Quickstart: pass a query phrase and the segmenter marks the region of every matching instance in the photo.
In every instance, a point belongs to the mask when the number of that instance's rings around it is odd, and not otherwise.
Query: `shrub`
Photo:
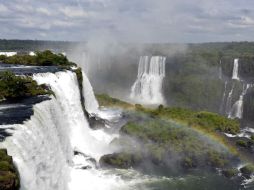
[[[13,99],[29,97],[39,95],[44,95],[53,93],[49,90],[45,89],[45,85],[38,85],[36,81],[29,77],[25,77],[17,76],[14,73],[7,71],[0,73],[0,99]]]
[[[0,149],[0,189],[7,190],[18,190],[20,185],[20,182],[18,173],[14,165],[11,157],[9,155],[8,157],[7,150],[5,149]]]
[[[68,60],[67,57],[62,54],[55,54],[50,51],[51,50],[45,50],[47,51],[40,52],[36,52],[36,54],[35,56],[25,55],[16,55],[8,57],[6,56],[0,56],[0,61],[7,64],[16,64],[29,65],[48,66],[62,66],[66,67],[67,66],[71,66],[76,65]]]
[[[113,167],[127,169],[131,167],[133,167],[139,164],[141,160],[141,155],[136,154],[122,153],[116,153],[114,154],[106,155],[102,156],[100,160],[100,164],[105,167],[109,167],[107,166]]]
[[[240,169],[240,170],[245,177],[250,177],[250,174],[251,176],[254,172],[254,165],[253,164],[249,164],[245,166]]]
[[[213,167],[222,168],[227,164],[227,160],[222,156],[224,155],[217,153],[219,152],[214,151],[210,151],[209,153],[208,151],[207,160],[208,164],[212,166]]]
[[[242,140],[237,140],[236,143],[236,145],[246,148],[248,147],[248,143],[246,141]]]
[[[194,158],[188,157],[186,157],[182,159],[181,164],[183,168],[188,169],[197,167],[197,162]]]
[[[236,168],[232,168],[230,169],[226,169],[222,171],[222,173],[225,177],[230,178],[231,178],[237,175],[238,174],[238,170]]]

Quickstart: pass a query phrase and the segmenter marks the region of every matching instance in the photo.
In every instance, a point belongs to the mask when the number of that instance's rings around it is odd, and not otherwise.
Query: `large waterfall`
[[[164,104],[165,102],[162,91],[163,80],[165,76],[165,67],[166,57],[158,56],[154,56],[150,58],[147,56],[142,56],[139,61],[138,74],[137,78],[131,89],[131,98],[136,102],[138,102],[146,104]]]
[[[90,129],[86,118],[83,112],[80,100],[80,95],[76,76],[73,72],[67,71],[65,72],[36,74],[32,77],[40,84],[44,83],[49,85],[54,92],[54,96],[51,96],[51,100],[45,101],[34,106],[34,114],[30,120],[24,122],[24,124],[18,124],[10,126],[0,126],[3,127],[10,127],[14,129],[11,132],[12,136],[7,138],[0,146],[7,148],[9,153],[13,158],[19,170],[21,179],[21,190],[75,190],[92,189],[96,190],[107,189],[118,189],[121,184],[121,180],[116,176],[112,174],[105,175],[103,171],[97,169],[93,159],[98,161],[101,156],[112,152],[109,143],[115,137],[109,135],[102,130],[98,130],[94,131]]]
[[[229,118],[237,118],[241,119],[243,116],[243,101],[244,97],[246,94],[248,90],[252,85],[250,84],[243,84],[243,89],[241,95],[240,94],[239,100],[236,101],[232,107],[229,114]]]
[[[239,80],[238,72],[239,68],[239,59],[234,59],[234,63],[233,70],[232,79]]]
[[[225,81],[225,85],[224,90],[222,101],[220,109],[220,113],[225,113],[228,117],[229,118],[237,118],[242,119],[243,117],[243,113],[244,97],[247,93],[249,88],[253,87],[253,85],[249,83],[246,82],[239,77],[239,59],[234,59],[232,76],[231,81]],[[235,97],[236,93],[238,97],[238,94],[240,98],[236,100],[238,101],[233,102],[233,96]],[[242,90],[240,94],[240,96],[238,90],[239,86],[237,89],[236,87],[240,85],[239,84],[242,86]]]
[[[83,78],[83,90],[85,106],[86,110],[91,114],[97,114],[99,110],[99,105],[94,95],[93,89],[88,78],[85,73],[86,72],[82,72]]]

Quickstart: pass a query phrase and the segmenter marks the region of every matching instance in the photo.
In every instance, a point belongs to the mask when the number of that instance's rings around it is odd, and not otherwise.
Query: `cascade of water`
[[[233,105],[231,109],[228,117],[231,118],[237,118],[241,119],[243,115],[243,99],[248,90],[251,86],[250,84],[245,84],[247,85],[243,85],[243,89],[238,101],[236,101],[234,105]]]
[[[227,97],[225,110],[227,115],[229,115],[231,109],[232,101],[232,97],[234,89],[234,84],[232,84],[232,87],[230,91],[229,92],[228,96]]]
[[[99,106],[98,102],[95,97],[94,92],[89,80],[84,72],[82,70],[83,80],[83,93],[84,97],[85,107],[89,114],[97,114],[99,110]]]
[[[228,83],[229,82],[225,81],[224,90],[222,101],[220,107],[220,113],[224,114],[222,113],[224,113],[224,108],[226,103],[225,103],[227,88]]]
[[[69,128],[65,120],[61,119],[61,111],[57,102],[54,98],[50,101],[47,101],[34,106],[34,116],[22,125],[11,125],[14,129],[12,137],[8,138],[4,141],[3,146],[8,149],[9,154],[12,155],[20,173],[21,183],[21,190],[27,190],[31,189],[44,190],[59,189],[67,190],[68,188],[67,182],[70,180],[70,175],[69,162],[71,161],[72,151],[70,144],[70,139],[68,133]]]
[[[165,76],[165,67],[166,57],[158,56],[152,56],[150,60],[148,56],[142,56],[139,61],[138,74],[137,78],[131,89],[131,97],[134,101],[146,104],[163,104],[165,101],[162,92],[162,88],[163,80]]]
[[[239,59],[234,59],[234,65],[233,70],[232,79],[239,80],[238,73],[239,68],[238,70],[239,67]]]
[[[223,74],[222,69],[222,60],[220,60],[219,69],[219,79],[222,79]]]
[[[101,183],[95,183],[93,189],[106,189],[104,186],[106,183],[108,188],[118,185],[117,177],[112,175],[106,176],[101,171],[96,169],[90,160],[93,158],[97,161],[102,155],[112,153],[112,151],[108,145],[115,136],[111,136],[100,130],[94,131],[90,129],[87,120],[84,116],[80,100],[80,95],[76,75],[69,71],[64,72],[59,72],[55,74],[49,73],[37,74],[32,77],[40,84],[48,84],[54,92],[54,96],[51,96],[51,100],[43,102],[34,106],[34,114],[29,121],[24,122],[24,124],[9,126],[15,130],[11,131],[12,136],[7,138],[0,146],[8,149],[9,153],[13,158],[20,172],[21,182],[21,190],[28,190],[33,189],[40,190],[76,190],[88,187],[91,181],[101,181]],[[82,166],[88,166],[93,168],[89,170],[81,170]],[[79,155],[74,155],[74,151],[82,153]]]

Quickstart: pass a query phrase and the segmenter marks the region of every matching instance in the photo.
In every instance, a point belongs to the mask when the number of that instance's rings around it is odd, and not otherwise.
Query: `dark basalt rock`
[[[115,153],[113,154],[105,155],[101,157],[100,161],[100,165],[103,167],[112,167],[122,169],[126,169],[137,166],[141,162],[142,158],[140,156],[132,154],[126,153]]]
[[[88,161],[96,167],[97,167],[97,163],[95,159],[86,155],[83,153],[78,151],[74,151],[74,156],[75,156],[79,155],[84,157],[84,159],[85,157],[87,161]],[[85,166],[86,169],[90,169],[91,168],[87,168],[91,166]]]
[[[100,129],[105,128],[105,122],[104,120],[99,118],[95,116],[90,116],[88,120],[89,120],[89,124],[91,128],[97,130],[95,129]]]
[[[84,170],[91,169],[93,168],[90,166],[82,166],[80,169]]]
[[[6,149],[0,149],[0,190],[18,190],[20,186],[20,181],[18,172],[14,165],[13,161],[11,156],[8,156],[7,151]]]

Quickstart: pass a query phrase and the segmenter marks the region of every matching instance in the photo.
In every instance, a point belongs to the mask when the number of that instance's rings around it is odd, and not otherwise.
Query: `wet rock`
[[[0,149],[0,189],[3,190],[18,190],[20,186],[20,181],[18,172],[13,163],[12,157],[10,156],[8,156],[7,151],[6,149]]]
[[[104,120],[99,118],[95,116],[90,116],[89,119],[89,123],[91,128],[96,130],[99,129],[105,128],[105,121]]]
[[[253,164],[249,164],[245,166],[240,169],[240,171],[241,171],[243,176],[247,178],[250,178],[251,176],[254,172],[254,165]]]
[[[92,169],[92,167],[90,166],[83,166],[79,169],[87,170],[88,169]]]
[[[142,160],[141,156],[133,154],[125,153],[115,153],[113,154],[105,155],[101,157],[100,161],[100,165],[103,167],[112,167],[122,169],[126,169],[137,166],[141,161]]]

